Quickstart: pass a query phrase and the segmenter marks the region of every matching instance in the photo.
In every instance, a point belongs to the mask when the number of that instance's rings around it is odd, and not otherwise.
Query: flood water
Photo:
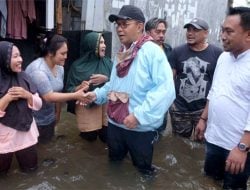
[[[169,125],[161,138],[155,145],[153,164],[158,169],[154,177],[140,175],[132,165],[131,161],[128,156],[120,165],[108,162],[108,151],[106,145],[99,140],[90,143],[82,139],[78,136],[79,132],[76,127],[74,115],[65,112],[65,107],[56,130],[56,136],[50,144],[42,145],[38,144],[39,167],[36,172],[29,174],[21,173],[15,160],[13,160],[12,166],[7,177],[0,177],[0,190],[13,190],[17,189],[28,190],[76,190],[80,189],[87,190],[176,190],[180,189],[185,190],[220,190],[220,183],[211,180],[203,175],[204,153],[204,145],[185,139],[172,136]]]

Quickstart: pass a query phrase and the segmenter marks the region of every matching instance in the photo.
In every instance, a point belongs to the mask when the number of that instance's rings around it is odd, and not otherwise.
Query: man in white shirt
[[[202,140],[204,137],[206,140],[206,154],[204,170],[207,175],[219,180],[224,180],[223,189],[247,189],[247,182],[250,171],[250,157],[249,153],[250,141],[250,8],[242,7],[231,8],[222,26],[222,34],[221,36],[225,52],[219,57],[215,71],[213,83],[207,98],[208,100],[207,104],[196,127],[196,138]]]

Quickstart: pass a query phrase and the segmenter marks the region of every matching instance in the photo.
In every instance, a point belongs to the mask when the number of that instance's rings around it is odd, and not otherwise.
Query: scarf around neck
[[[124,49],[123,45],[118,53],[117,57],[118,63],[116,67],[117,71],[117,73],[118,77],[122,78],[127,75],[131,65],[139,50],[142,46],[145,43],[149,41],[153,41],[153,39],[151,36],[144,34],[137,42],[134,46],[125,52],[124,51],[123,53]]]

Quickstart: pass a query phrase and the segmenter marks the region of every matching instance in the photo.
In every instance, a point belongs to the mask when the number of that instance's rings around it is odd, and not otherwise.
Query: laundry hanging
[[[27,27],[28,23],[31,23],[36,19],[35,4],[34,0],[7,0],[7,14],[8,12],[7,21],[7,32],[6,37],[14,39],[27,39]]]

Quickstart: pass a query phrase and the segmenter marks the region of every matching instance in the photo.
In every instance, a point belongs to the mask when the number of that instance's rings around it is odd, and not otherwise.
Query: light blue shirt
[[[44,95],[50,92],[58,92],[62,91],[63,87],[64,70],[62,66],[56,65],[56,76],[54,76],[45,61],[44,58],[38,58],[28,65],[25,71],[31,78],[34,83],[36,84],[39,94],[40,95]],[[49,102],[47,102],[43,100],[43,104],[41,109],[38,111],[34,111],[34,116],[38,126],[51,124],[56,119],[55,110],[55,103]]]
[[[150,41],[144,44],[139,51],[132,64],[127,75],[123,78],[119,78],[116,73],[116,69],[117,61],[115,60],[110,78],[110,81],[105,84],[102,88],[98,88],[94,91],[97,97],[96,102],[98,104],[104,104],[107,100],[107,96],[108,92],[112,91],[121,92],[125,92],[129,94],[129,112],[134,114],[138,121],[139,121],[139,125],[133,129],[129,129],[124,125],[115,123],[114,121],[109,118],[109,122],[114,124],[125,129],[137,131],[152,131],[157,129],[161,125],[163,121],[164,115],[168,109],[171,105],[175,98],[175,93],[172,70],[164,53],[160,47],[156,44]]]

